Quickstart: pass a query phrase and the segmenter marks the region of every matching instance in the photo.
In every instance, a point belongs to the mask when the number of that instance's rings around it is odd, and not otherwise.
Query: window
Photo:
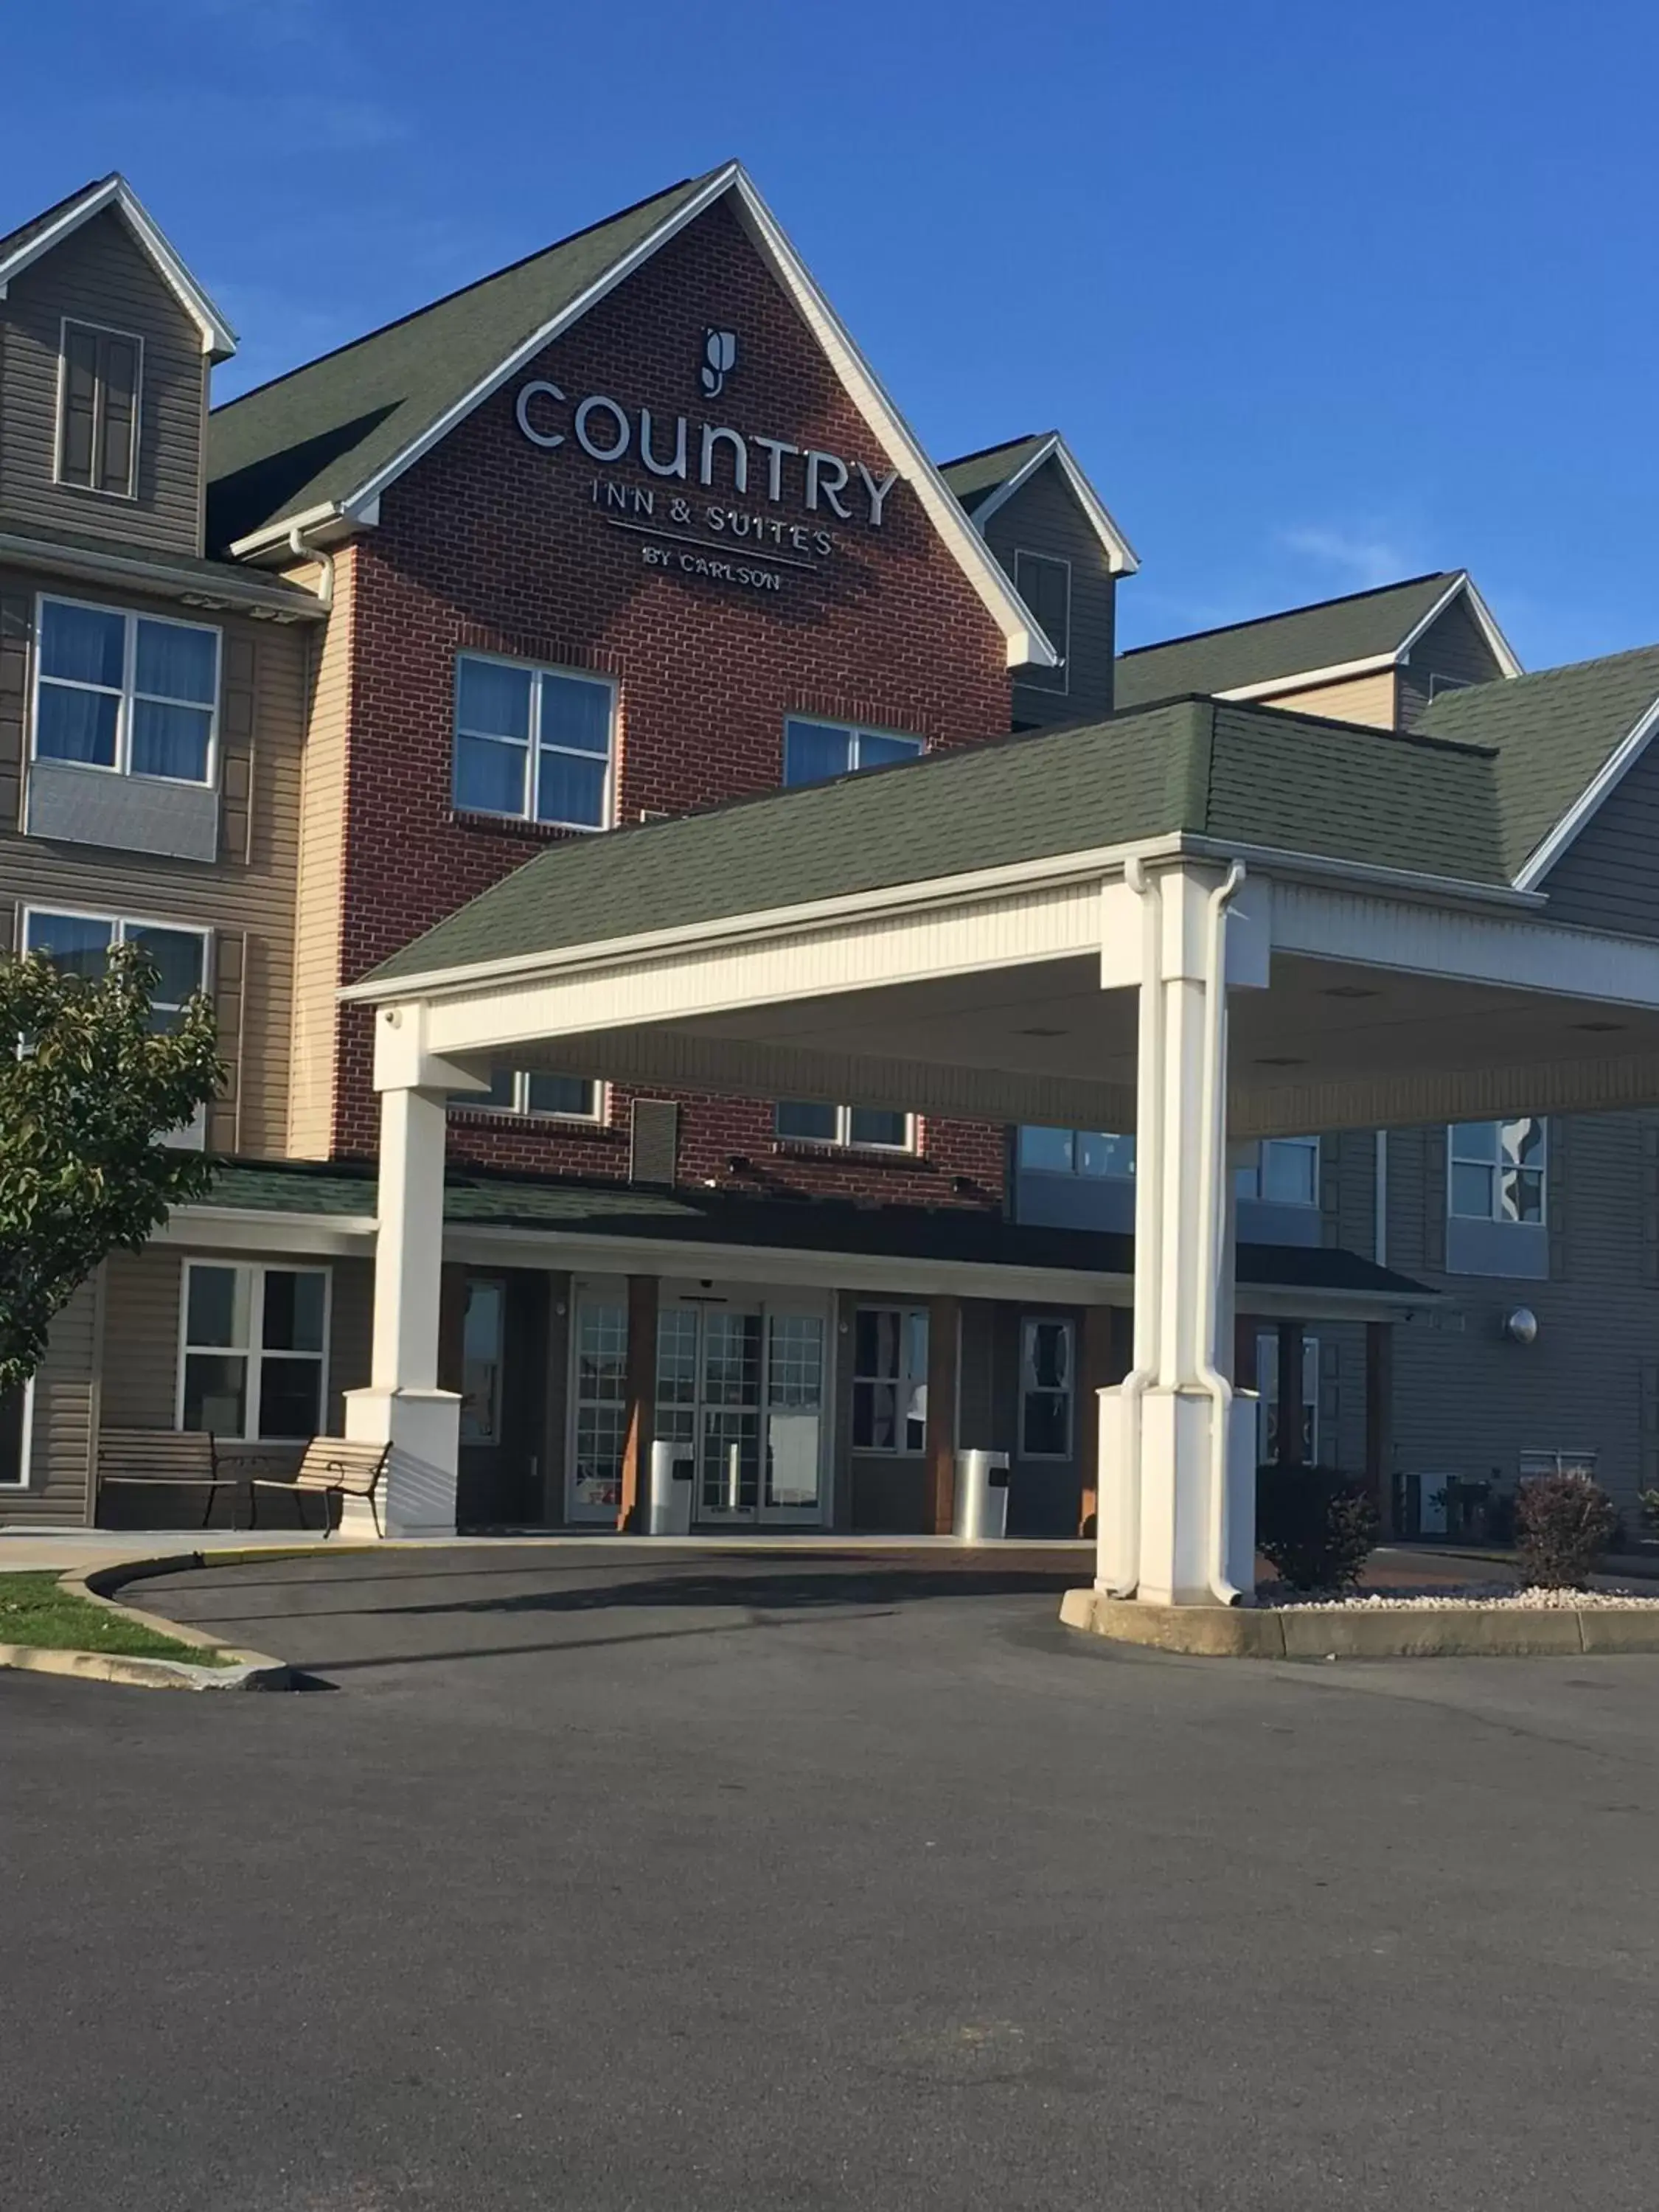
[[[1240,1200],[1313,1207],[1318,1204],[1319,1138],[1297,1137],[1261,1140],[1250,1148],[1251,1157],[1236,1168],[1236,1191]]]
[[[1518,1469],[1519,1480],[1523,1482],[1541,1476],[1565,1474],[1582,1475],[1595,1480],[1597,1470],[1599,1453],[1593,1450],[1522,1450],[1519,1455]]]
[[[143,340],[120,332],[66,320],[62,324],[58,472],[59,483],[128,498],[134,495]]]
[[[466,1445],[495,1445],[501,1441],[501,1390],[506,1285],[501,1279],[473,1278],[467,1281],[462,1331],[462,1380],[459,1441]]]
[[[208,1431],[217,1437],[276,1441],[307,1439],[322,1431],[325,1393],[325,1349],[330,1285],[327,1270],[190,1261],[185,1269],[183,1353],[179,1376],[177,1425],[184,1431]]]
[[[1257,1337],[1258,1455],[1263,1464],[1275,1462],[1279,1450],[1279,1340],[1276,1333],[1262,1332]],[[1318,1387],[1320,1353],[1318,1339],[1304,1336],[1300,1395],[1304,1465],[1318,1464]]]
[[[457,663],[453,802],[459,809],[573,829],[599,830],[612,820],[611,759],[615,691],[609,681],[570,672],[465,654]]]
[[[125,774],[202,785],[213,781],[220,635],[216,629],[45,597],[40,602],[34,718],[34,757]]]
[[[27,1486],[29,1469],[34,1380],[32,1376],[26,1383],[0,1391],[0,1488],[21,1488]]]
[[[1025,1317],[1022,1323],[1020,1435],[1020,1457],[1026,1459],[1068,1459],[1072,1451],[1074,1335],[1071,1320]]]
[[[925,750],[922,738],[791,717],[785,721],[783,781],[786,785],[808,784],[914,757]]]
[[[142,945],[159,970],[151,1000],[150,1028],[158,1034],[177,1027],[189,997],[204,989],[208,936],[204,932],[119,918],[31,910],[26,915],[24,940],[27,951],[45,954],[60,971],[91,978],[102,975],[111,945],[124,942]]]
[[[777,1103],[775,1115],[775,1134],[787,1140],[851,1148],[909,1152],[915,1150],[914,1117],[907,1114],[883,1109],[829,1105],[809,1102],[786,1101]]]
[[[1431,672],[1427,679],[1427,697],[1431,702],[1443,692],[1466,688],[1472,688],[1470,679]]]
[[[1510,1224],[1544,1224],[1547,1156],[1546,1123],[1541,1118],[1522,1117],[1515,1120],[1452,1125],[1449,1132],[1449,1208],[1453,1217]]]
[[[1022,686],[1065,694],[1069,689],[1068,668],[1072,577],[1069,562],[1016,549],[1014,581],[1017,591],[1059,656],[1059,666],[1051,669],[1029,665],[1018,671],[1018,680]]]
[[[452,1093],[450,1103],[454,1109],[482,1109],[526,1116],[598,1121],[602,1118],[603,1097],[602,1085],[592,1080],[540,1071],[492,1067],[490,1090],[485,1093]]]
[[[613,1517],[620,1504],[623,1463],[628,1423],[627,1389],[628,1311],[623,1300],[584,1297],[578,1306],[575,1331],[574,1442],[569,1498],[572,1516],[581,1520]]]
[[[1099,1178],[1132,1178],[1135,1169],[1135,1139],[1133,1134],[1024,1126],[1019,1132],[1019,1166],[1024,1170]]]
[[[928,1316],[925,1308],[862,1307],[854,1316],[853,1444],[858,1451],[919,1454],[925,1449],[927,1390]]]

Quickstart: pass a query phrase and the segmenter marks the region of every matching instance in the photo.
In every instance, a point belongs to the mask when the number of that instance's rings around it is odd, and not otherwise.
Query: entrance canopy
[[[1659,943],[1552,921],[1547,896],[1513,886],[1601,764],[1552,732],[1521,747],[1436,741],[1205,699],[1177,701],[1085,727],[1032,735],[554,848],[410,945],[345,996],[381,1002],[381,1080],[434,1081],[428,1060],[480,1071],[492,1060],[649,1085],[887,1106],[975,1118],[1129,1130],[1136,1125],[1137,1000],[1144,963],[1138,871],[1242,866],[1227,934],[1231,1034],[1226,1126],[1233,1137],[1640,1104],[1659,1098]]]

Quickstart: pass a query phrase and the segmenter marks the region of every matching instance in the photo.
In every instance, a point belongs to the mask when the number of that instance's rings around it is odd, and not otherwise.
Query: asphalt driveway
[[[1019,1553],[986,1563],[494,1547],[252,1564],[148,1585],[148,1602],[293,1658],[335,1686],[295,1697],[185,1698],[0,1674],[0,1841],[6,1880],[0,2123],[5,2200],[39,2212],[374,2212],[409,2204],[440,2212],[728,2212],[728,2208],[1180,2208],[1644,2209],[1659,2195],[1655,2054],[1659,2009],[1659,1659],[1273,1667],[1109,1654],[1066,1638],[1053,1613],[1076,1560]]]

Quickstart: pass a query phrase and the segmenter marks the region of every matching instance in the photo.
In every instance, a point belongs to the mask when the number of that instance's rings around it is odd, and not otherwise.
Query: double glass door
[[[826,1323],[823,1310],[688,1298],[664,1307],[659,1317],[656,1437],[689,1450],[694,1465],[693,1518],[702,1526],[821,1522],[823,1519]]]

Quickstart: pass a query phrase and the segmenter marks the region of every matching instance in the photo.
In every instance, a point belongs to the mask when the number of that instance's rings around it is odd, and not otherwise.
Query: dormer
[[[119,174],[108,176],[0,238],[0,532],[113,541],[152,551],[199,556],[204,550],[204,430],[210,366],[234,351],[234,335]]]
[[[1054,667],[1023,666],[1013,670],[1012,720],[1016,729],[1077,721],[1111,712],[1114,702],[1116,581],[1139,567],[1136,556],[1057,430],[1015,440],[941,465],[941,474],[1058,655]]]

